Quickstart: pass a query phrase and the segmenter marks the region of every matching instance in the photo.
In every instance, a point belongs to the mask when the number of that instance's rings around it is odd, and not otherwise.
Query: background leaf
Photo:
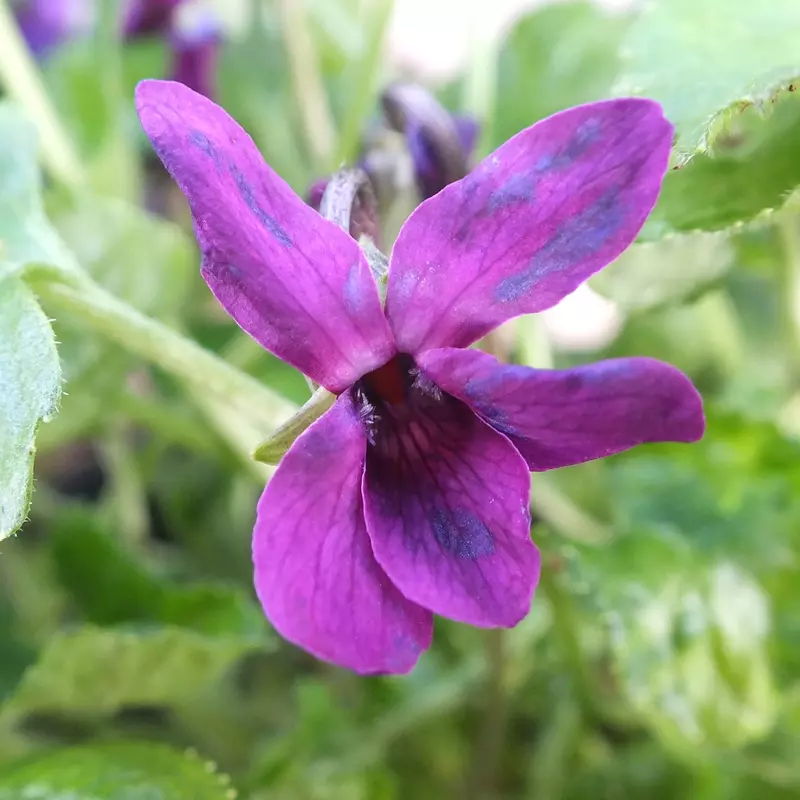
[[[679,169],[671,170],[666,175],[658,203],[640,236],[646,239],[657,239],[673,231],[720,230],[750,220],[763,212],[781,208],[789,194],[800,185],[800,101],[794,94],[779,100],[772,115],[767,122],[752,112],[744,112],[731,123],[728,132],[718,138],[708,154],[699,154]]]
[[[87,626],[79,630],[60,634],[49,642],[36,664],[27,671],[15,693],[9,698],[0,717],[6,724],[33,713],[74,714],[80,716],[110,715],[126,707],[145,706],[181,707],[190,704],[223,680],[236,663],[255,647],[253,643],[235,636],[209,637],[176,627],[137,632]]]
[[[521,18],[511,30],[500,47],[494,112],[493,139],[488,149],[493,149],[524,128],[549,115],[565,108],[607,96],[618,68],[617,45],[629,23],[627,15],[610,13],[589,2],[569,2],[543,7]]]
[[[678,153],[685,156],[707,149],[714,136],[714,125],[722,113],[735,114],[748,105],[766,108],[780,90],[786,90],[800,75],[800,63],[795,44],[797,31],[800,27],[800,6],[793,0],[772,0],[764,5],[737,3],[733,5],[725,0],[659,0],[645,4],[622,43],[624,62],[615,90],[618,95],[635,94],[650,97],[663,103],[667,118],[676,126]]]
[[[156,744],[128,742],[65,749],[32,759],[6,770],[0,778],[0,800],[18,800],[35,797],[41,800],[58,800],[68,797],[74,800],[186,800],[229,800],[235,795],[226,776],[215,773],[213,764],[204,763],[199,757]]]
[[[0,107],[0,226],[0,280],[33,264],[69,273],[78,269],[73,257],[47,220],[42,209],[41,194],[41,178],[37,163],[37,138],[35,129],[25,118],[20,110],[8,102],[1,102]]]
[[[56,411],[61,388],[61,371],[53,333],[49,323],[32,294],[18,278],[8,277],[0,280],[0,540],[18,529],[25,520],[31,497],[35,433],[40,422],[49,419]]]
[[[624,311],[640,311],[679,301],[694,294],[708,284],[723,275],[733,265],[734,255],[733,247],[725,234],[697,233],[684,236],[675,236],[656,243],[634,244],[615,261],[592,279],[591,285],[601,294],[614,300]]]

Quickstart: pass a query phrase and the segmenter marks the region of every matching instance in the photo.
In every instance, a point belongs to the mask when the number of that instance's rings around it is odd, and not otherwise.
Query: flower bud
[[[170,79],[177,81],[210,98],[215,98],[218,58],[222,38],[218,21],[210,14],[192,9],[192,13],[175,13],[168,38],[172,53],[172,61]]]
[[[50,0],[28,0],[15,7],[15,15],[22,34],[33,54],[38,58],[46,56],[53,48],[89,32],[94,24],[94,8],[91,0],[61,0],[57,3]]]
[[[327,178],[318,180],[309,188],[306,198],[307,203],[324,216],[349,232],[352,237],[358,241],[364,236],[368,236],[376,246],[380,247],[380,226],[377,201],[369,178],[363,170],[359,169],[342,170]]]
[[[173,14],[184,0],[128,0],[125,11],[123,22],[123,34],[125,38],[132,39],[153,34],[163,34],[170,28]]]
[[[423,87],[413,84],[395,84],[386,89],[381,98],[385,119],[391,128],[403,134],[413,162],[416,184],[423,199],[431,197],[449,184],[464,177],[469,169],[469,161],[478,132],[478,123],[470,117],[452,115]]]

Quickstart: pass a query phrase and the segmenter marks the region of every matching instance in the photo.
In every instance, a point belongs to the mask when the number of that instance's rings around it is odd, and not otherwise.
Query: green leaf
[[[734,250],[726,234],[720,233],[696,233],[688,235],[671,237],[655,243],[634,244],[615,261],[593,278],[591,284],[599,293],[613,300],[625,311],[642,311],[686,299],[724,274],[733,264]]]
[[[255,643],[266,644],[266,621],[261,610],[248,595],[236,588],[220,584],[193,583],[181,584],[159,576],[136,560],[110,532],[96,516],[81,510],[68,510],[53,522],[52,541],[54,566],[57,578],[88,621],[102,625],[117,625],[129,623],[165,624],[193,630],[203,634],[248,638]]]
[[[205,763],[193,753],[183,753],[165,745],[140,742],[124,742],[67,748],[34,758],[6,769],[0,779],[0,800],[21,800],[25,798],[40,800],[152,800],[231,800],[236,796],[227,776],[216,773],[213,763]]]
[[[55,198],[50,209],[56,226],[83,266],[103,287],[139,310],[162,319],[175,315],[184,305],[196,273],[197,257],[194,242],[175,224],[157,217],[138,207],[118,199],[88,195],[83,195],[74,199]]]
[[[783,205],[788,194],[800,185],[800,98],[791,96],[778,103],[774,113],[767,122],[752,113],[744,113],[724,136],[717,139],[713,149],[708,154],[698,155],[679,169],[670,170],[665,177],[658,204],[648,219],[641,238],[654,240],[676,231],[719,230],[753,219],[763,212],[779,208]]]
[[[194,244],[180,228],[122,200],[86,195],[76,197],[57,195],[50,199],[49,208],[56,226],[83,266],[98,283],[139,310],[168,322],[176,323],[188,303],[189,292],[197,276],[197,257]],[[60,321],[56,324],[69,392],[65,396],[61,415],[47,432],[47,441],[58,441],[102,426],[109,413],[114,413],[118,406],[117,398],[125,389],[125,375],[133,368],[134,360],[106,341],[92,336],[68,323]]]
[[[151,631],[128,631],[87,626],[75,631],[62,633],[52,638],[44,648],[37,663],[26,672],[16,691],[7,701],[0,718],[8,726],[29,715],[50,713],[88,717],[111,714],[130,706],[186,707],[211,690],[217,690],[232,668],[257,646],[239,637],[210,637],[179,628],[167,628]]]
[[[587,2],[572,2],[549,6],[526,15],[514,26],[500,49],[493,132],[496,138],[491,146],[496,147],[524,128],[549,115],[565,108],[607,96],[618,69],[617,45],[629,23],[628,16],[610,14]]]
[[[622,50],[625,61],[615,90],[619,95],[635,94],[650,97],[663,103],[667,118],[676,126],[678,155],[688,157],[698,150],[705,150],[724,122],[747,106],[765,109],[780,90],[789,88],[800,75],[800,55],[797,50],[797,32],[800,28],[800,5],[794,0],[771,0],[765,3],[731,3],[727,0],[661,0],[645,4],[624,40]]]
[[[53,333],[49,323],[33,295],[18,278],[10,277],[0,281],[0,541],[17,530],[23,523],[30,505],[35,433],[40,422],[48,420],[56,411],[61,387],[61,371]]]
[[[35,129],[15,106],[9,103],[0,103],[0,281],[31,266],[39,266],[65,274],[75,273],[78,268],[73,256],[46,219],[41,204],[41,178],[37,163],[37,139]]]
[[[626,700],[666,746],[687,759],[703,758],[716,748],[736,748],[767,734],[776,721],[778,705],[766,649],[770,626],[769,602],[760,586],[744,570],[728,559],[713,560],[707,565],[688,544],[677,537],[640,529],[602,550],[585,552],[581,561],[608,628],[614,672]]]

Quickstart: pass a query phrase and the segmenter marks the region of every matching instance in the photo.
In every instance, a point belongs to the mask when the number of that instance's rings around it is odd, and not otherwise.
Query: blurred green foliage
[[[42,66],[47,89],[86,170],[86,182],[76,187],[49,180],[43,198],[32,129],[8,103],[0,113],[0,538],[31,514],[21,534],[0,543],[0,800],[140,800],[160,798],[267,798],[353,799],[450,798],[777,800],[800,797],[800,331],[796,303],[800,277],[800,207],[792,194],[800,181],[800,107],[792,94],[800,20],[795,0],[746,5],[719,0],[659,0],[639,14],[611,15],[585,2],[567,2],[522,16],[496,49],[496,78],[482,108],[462,108],[477,62],[441,92],[452,108],[480,114],[486,152],[540,118],[573,104],[633,91],[661,100],[679,135],[675,164],[641,240],[592,283],[624,312],[620,333],[592,353],[556,352],[557,366],[619,355],[654,355],[687,370],[703,394],[710,420],[705,440],[694,446],[653,446],[533,479],[534,535],[544,554],[543,578],[530,617],[512,632],[485,632],[438,620],[435,645],[409,677],[363,679],[320,664],[271,633],[252,592],[249,537],[263,480],[246,455],[258,442],[243,416],[67,313],[62,319],[38,282],[86,275],[130,306],[185,333],[295,404],[309,396],[303,378],[252,344],[216,307],[202,283],[185,207],[139,132],[130,97],[136,80],[164,72],[164,47],[150,42],[121,48],[101,38],[61,49]],[[308,126],[305,104],[321,97],[297,84],[293,37],[279,3],[231,4],[220,76],[221,103],[251,132],[270,164],[302,194],[313,177],[358,154],[360,137],[377,116],[376,92],[396,74],[381,56],[390,3],[349,0],[302,3],[331,140]],[[52,412],[62,385],[56,339],[65,381],[59,416],[39,430],[34,502],[28,513],[34,431]]]

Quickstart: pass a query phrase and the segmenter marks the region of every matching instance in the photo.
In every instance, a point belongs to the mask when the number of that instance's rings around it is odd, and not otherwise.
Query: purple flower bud
[[[378,248],[380,245],[380,229],[377,200],[369,178],[362,169],[344,170],[329,177],[318,180],[312,184],[307,193],[306,200],[309,205],[342,227],[346,225],[351,236],[358,242],[363,235],[369,236]]]
[[[123,25],[123,33],[126,38],[135,38],[151,34],[164,33],[170,28],[174,12],[184,0],[128,0]]]
[[[94,20],[94,10],[92,0],[28,0],[15,8],[17,21],[24,38],[34,55],[40,58],[48,54],[54,47],[87,33],[92,27]]]
[[[392,128],[404,134],[414,165],[415,178],[422,197],[426,199],[436,194],[449,184],[464,177],[469,170],[469,161],[478,133],[478,123],[470,117],[451,115],[425,88],[412,84],[396,84],[385,90],[382,96],[382,103],[386,120]]]
[[[210,98],[215,97],[218,58],[221,41],[220,29],[217,21],[211,14],[194,14],[191,19],[174,19],[172,23],[169,38],[172,53],[171,78]]]

